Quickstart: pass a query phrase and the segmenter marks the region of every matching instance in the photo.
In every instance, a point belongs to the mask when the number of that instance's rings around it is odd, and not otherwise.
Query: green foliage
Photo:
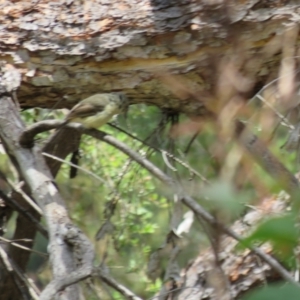
[[[158,285],[151,284],[146,276],[147,259],[152,248],[158,247],[164,238],[164,234],[168,227],[168,210],[169,204],[166,198],[157,193],[157,187],[155,182],[148,172],[143,169],[119,151],[108,145],[84,136],[81,142],[81,155],[80,166],[92,172],[103,179],[102,183],[80,171],[74,181],[68,178],[69,167],[65,165],[60,172],[58,182],[69,207],[72,218],[89,236],[93,241],[97,232],[110,213],[109,207],[113,204],[115,208],[111,214],[111,221],[114,227],[112,232],[95,244],[97,256],[97,261],[101,262],[106,257],[105,262],[111,270],[113,276],[140,294],[146,297],[151,295],[158,289]],[[147,153],[147,148],[141,146],[139,142],[133,140],[126,135],[117,131],[107,125],[100,129],[110,133],[143,155]],[[151,124],[148,119],[149,126],[138,126],[130,133],[144,136],[152,131],[155,126],[155,122]],[[136,114],[128,120],[117,120],[126,127],[126,123],[130,123],[132,118],[138,120],[142,113],[135,109]],[[157,110],[150,109],[154,115],[159,117]],[[138,122],[145,122],[144,119]]]
[[[300,291],[300,287],[293,284],[287,283],[282,283],[280,284],[275,284],[260,288],[246,296],[241,299],[244,300],[265,300],[269,299],[276,300],[297,300],[299,299]]]
[[[238,193],[229,182],[221,181],[215,181],[210,185],[204,188],[202,192],[202,196],[205,200],[202,201],[203,205],[210,210],[217,210],[222,211],[222,213],[228,217],[233,218],[237,218],[245,208],[245,204],[250,201],[250,195],[244,192],[242,193]]]
[[[295,226],[296,220],[296,215],[293,213],[289,213],[282,216],[269,218],[259,225],[253,233],[243,240],[242,245],[247,247],[255,245],[258,242],[263,243],[269,241],[273,246],[275,251],[279,257],[287,263],[290,263],[293,253],[294,248],[298,244],[299,236],[299,229]]]

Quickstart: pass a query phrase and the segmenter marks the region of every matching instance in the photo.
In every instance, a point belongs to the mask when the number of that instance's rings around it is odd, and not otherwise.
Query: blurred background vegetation
[[[159,277],[153,281],[147,277],[147,264],[151,253],[160,247],[170,231],[174,199],[172,193],[145,170],[118,150],[102,142],[83,136],[80,147],[80,166],[98,176],[98,179],[80,170],[75,180],[69,178],[70,165],[63,165],[57,178],[59,188],[66,202],[71,218],[94,243],[97,264],[103,263],[108,266],[113,277],[132,289],[140,296],[147,299],[160,289],[164,277],[163,268]],[[261,168],[246,160],[234,166],[232,181],[222,175],[226,161],[230,163],[230,153],[240,151],[232,141],[224,142],[213,124],[208,123],[201,128],[201,132],[189,147],[194,132],[189,129],[189,121],[183,116],[175,116],[175,120],[179,118],[180,123],[172,122],[158,108],[142,105],[134,105],[127,116],[118,116],[113,123],[148,144],[146,145],[107,124],[101,130],[108,132],[151,161],[172,177],[177,179],[184,188],[207,209],[216,215],[220,213],[225,217],[221,221],[229,223],[243,215],[247,209],[247,204],[255,204],[268,193],[279,192],[280,188],[274,182]],[[207,236],[199,224],[194,223],[191,229],[180,238],[181,251],[178,260],[181,269],[208,246]],[[44,286],[51,276],[48,260],[33,252],[28,268],[31,274],[38,282],[40,286]],[[286,130],[279,127],[269,145],[273,152],[278,156],[284,156],[284,162],[292,172],[296,172],[295,155],[288,153],[281,149],[286,139]],[[66,111],[31,109],[23,112],[22,116],[27,125],[44,119],[63,118]],[[189,169],[170,158],[164,157],[152,148],[165,149],[190,166],[195,171],[212,183],[211,187],[205,187],[204,181]],[[6,156],[3,152],[0,157],[0,167],[14,181],[17,177]],[[102,298],[124,299],[119,293],[104,286],[98,286]],[[47,241],[38,234],[34,249],[46,253]],[[109,216],[109,231],[97,241],[96,235]],[[11,218],[6,237],[13,235],[15,218]],[[188,123],[186,130],[176,134],[176,125]],[[89,285],[83,284],[89,299],[95,299]],[[51,132],[38,136],[37,143],[43,143]],[[257,134],[266,133],[259,125],[252,128]],[[220,140],[223,144],[220,148]]]

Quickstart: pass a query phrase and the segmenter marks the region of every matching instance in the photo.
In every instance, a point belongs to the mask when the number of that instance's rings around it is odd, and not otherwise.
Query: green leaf
[[[223,181],[217,181],[206,187],[203,189],[202,196],[206,201],[204,204],[205,206],[210,208],[210,209],[222,211],[224,213],[231,216],[238,216],[244,208],[244,203],[247,203],[249,199],[248,195],[245,193],[242,194],[237,192],[234,188],[229,182]]]
[[[250,236],[244,239],[241,246],[250,246],[257,242],[271,242],[274,247],[274,250],[278,252],[284,260],[285,259],[291,257],[293,250],[297,243],[299,236],[299,232],[296,226],[295,214],[286,214],[286,215],[278,217],[271,218],[265,221],[261,224],[258,227]]]
[[[289,283],[286,283],[282,284],[276,284],[270,285],[266,287],[260,288],[255,291],[250,293],[241,299],[244,300],[266,300],[270,299],[275,300],[299,300],[300,298],[300,287],[297,286]]]

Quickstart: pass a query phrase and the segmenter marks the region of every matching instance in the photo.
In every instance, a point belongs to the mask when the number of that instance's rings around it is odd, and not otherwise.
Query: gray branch
[[[47,223],[49,235],[49,243],[48,248],[53,272],[54,282],[66,278],[78,270],[76,255],[73,254],[76,247],[70,247],[70,243],[66,239],[66,228],[67,224],[71,224],[64,202],[59,193],[38,147],[34,147],[30,149],[20,147],[19,141],[22,133],[25,129],[18,112],[9,96],[2,96],[0,99],[0,137],[6,148],[13,157],[19,168],[21,175],[24,179],[31,190],[33,197],[43,211]],[[58,299],[70,299],[75,300],[80,298],[79,285],[73,285],[66,288],[59,294]]]

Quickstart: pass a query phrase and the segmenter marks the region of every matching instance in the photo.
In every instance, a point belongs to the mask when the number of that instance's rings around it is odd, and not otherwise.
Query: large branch
[[[81,99],[96,93],[122,90],[136,103],[144,102],[170,108],[190,114],[204,114],[201,95],[214,88],[219,72],[219,62],[232,56],[239,55],[238,68],[245,74],[260,84],[264,84],[270,73],[276,76],[280,58],[277,54],[282,49],[284,24],[298,23],[297,15],[300,5],[297,1],[268,0],[224,1],[186,0],[160,1],[146,0],[140,1],[126,0],[120,4],[116,1],[97,0],[85,2],[72,1],[52,2],[43,0],[32,3],[24,0],[15,2],[6,0],[1,2],[0,18],[1,24],[7,24],[0,31],[0,53],[7,62],[15,64],[22,74],[22,82],[17,94],[22,107],[70,107]],[[162,83],[161,74],[181,74],[187,81],[190,89],[199,95],[198,99],[192,99],[187,95],[178,91],[176,85],[169,86]]]
[[[71,243],[68,236],[73,228],[63,201],[53,181],[53,179],[38,148],[27,149],[23,148],[19,145],[19,138],[25,128],[21,120],[16,108],[10,98],[6,96],[2,96],[0,100],[1,111],[0,112],[0,135],[1,139],[19,167],[22,176],[30,188],[33,197],[41,207],[47,223],[49,235],[49,249],[52,266],[54,281],[58,281],[62,278],[77,271],[77,266],[80,259],[75,253],[77,249],[74,246],[74,241]],[[72,285],[61,292],[59,298],[70,299],[79,299],[80,295],[79,290],[77,285]],[[81,252],[89,256],[89,259],[85,259],[84,262],[88,262],[85,266],[91,271],[93,256],[92,246],[86,242],[87,248]],[[72,239],[75,239],[73,234]]]

